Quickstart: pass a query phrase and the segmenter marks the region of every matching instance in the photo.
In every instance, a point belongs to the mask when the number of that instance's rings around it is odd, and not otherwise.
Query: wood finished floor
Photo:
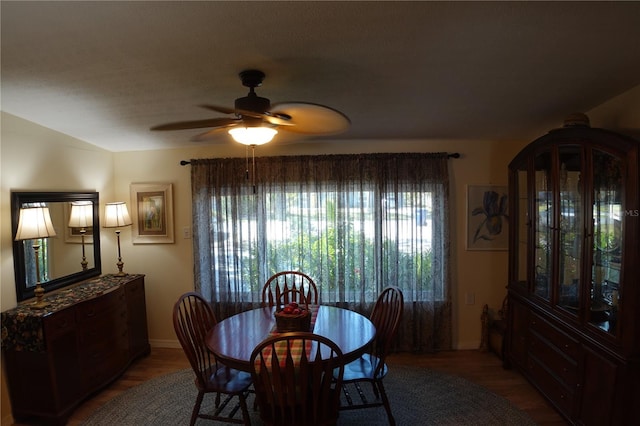
[[[568,424],[518,372],[503,369],[500,361],[493,353],[471,350],[466,350],[424,355],[403,354],[393,354],[389,356],[389,362],[427,368],[459,376],[478,384],[507,399],[524,411],[539,425],[564,425]],[[153,348],[150,355],[136,362],[116,381],[77,408],[70,419],[68,426],[77,426],[95,410],[117,395],[154,377],[187,368],[189,364],[181,349]]]

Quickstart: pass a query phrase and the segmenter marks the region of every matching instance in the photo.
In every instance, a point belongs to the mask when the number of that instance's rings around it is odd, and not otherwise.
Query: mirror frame
[[[46,292],[65,287],[80,282],[89,278],[101,275],[100,235],[99,206],[99,192],[15,192],[11,191],[11,208],[12,234],[16,297],[18,302],[34,297],[34,290],[35,286],[27,287],[25,259],[22,241],[14,241],[18,225],[20,206],[26,203],[52,202],[92,201],[93,205],[93,245],[94,267],[88,269],[40,283]]]

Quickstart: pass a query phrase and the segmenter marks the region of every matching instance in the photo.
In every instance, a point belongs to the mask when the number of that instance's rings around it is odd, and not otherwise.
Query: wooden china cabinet
[[[640,262],[639,141],[603,129],[591,128],[587,116],[576,114],[566,120],[564,127],[550,131],[524,148],[509,165],[510,214],[507,355],[508,364],[517,369],[574,425],[628,425],[640,422]]]

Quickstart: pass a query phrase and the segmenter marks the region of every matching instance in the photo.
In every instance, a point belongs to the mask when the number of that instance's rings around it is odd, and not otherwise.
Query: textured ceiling
[[[640,84],[640,2],[111,2],[1,2],[1,106],[4,111],[113,151],[173,148],[196,144],[188,140],[200,130],[153,132],[148,128],[165,122],[211,118],[221,115],[198,107],[202,103],[229,106],[248,90],[240,84],[238,71],[258,67],[268,75],[257,93],[275,102],[302,101],[328,105],[345,113],[353,123],[346,133],[328,138],[355,142],[382,138],[527,140],[561,124],[563,118],[573,112],[586,111]],[[222,134],[212,143],[230,143],[228,135]],[[306,141],[297,137],[288,143]]]

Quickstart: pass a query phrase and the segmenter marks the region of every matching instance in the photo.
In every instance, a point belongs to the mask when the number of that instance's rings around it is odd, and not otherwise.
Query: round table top
[[[266,307],[243,312],[220,321],[208,334],[206,344],[221,362],[230,367],[245,371],[250,371],[250,357],[254,348],[271,334],[275,326],[274,307]],[[347,363],[359,357],[366,349],[375,336],[376,330],[372,322],[366,317],[356,312],[350,310],[329,306],[320,305],[312,332],[330,339],[340,347]]]

